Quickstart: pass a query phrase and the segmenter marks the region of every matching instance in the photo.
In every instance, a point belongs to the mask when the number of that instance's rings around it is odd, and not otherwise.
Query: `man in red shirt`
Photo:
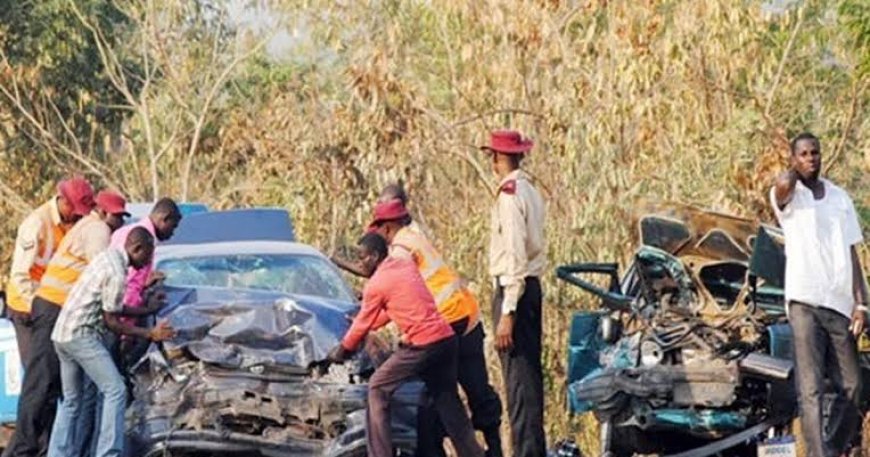
[[[387,240],[375,233],[368,233],[360,241],[361,264],[369,271],[374,272],[364,288],[362,307],[342,341],[328,356],[328,362],[341,363],[355,351],[368,333],[378,329],[392,321],[396,323],[402,335],[402,344],[375,372],[369,381],[367,427],[367,452],[369,457],[389,457],[393,456],[390,413],[390,399],[400,385],[415,377],[422,379],[459,457],[483,457],[483,451],[477,442],[468,416],[457,394],[457,362],[458,338],[449,325],[440,315],[415,263],[410,260],[387,257]]]

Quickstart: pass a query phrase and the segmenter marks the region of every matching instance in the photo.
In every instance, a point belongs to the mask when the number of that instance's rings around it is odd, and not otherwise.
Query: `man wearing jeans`
[[[75,449],[74,429],[80,414],[81,398],[86,376],[94,382],[103,397],[102,410],[96,457],[116,457],[122,454],[124,431],[124,412],[126,404],[126,387],[103,340],[107,325],[113,331],[158,341],[169,339],[174,332],[166,324],[150,329],[128,327],[119,320],[118,315],[138,315],[155,312],[160,303],[156,299],[142,308],[125,308],[122,302],[128,265],[138,269],[150,262],[154,252],[154,238],[145,228],[137,227],[130,232],[123,250],[109,248],[93,259],[72,288],[60,313],[51,336],[60,362],[63,397],[52,431],[48,456],[63,457],[80,454],[81,449]]]
[[[114,233],[111,240],[111,247],[122,250],[129,234],[134,228],[141,227],[145,229],[159,242],[168,241],[173,235],[182,219],[182,214],[175,201],[170,198],[165,197],[158,200],[154,205],[149,215],[134,224],[123,227]],[[163,278],[163,274],[153,270],[153,261],[138,269],[128,268],[123,304],[127,307],[137,307],[143,305],[148,298],[146,292],[150,287]],[[132,338],[124,337],[122,338],[109,338],[112,342],[112,350],[122,371],[126,371],[130,366],[141,358],[147,349],[147,344]],[[123,318],[123,322],[133,326],[137,320],[132,318]]]
[[[846,192],[828,180],[820,177],[821,163],[820,142],[813,134],[803,133],[791,142],[790,168],[778,177],[770,196],[776,216],[784,232],[786,260],[785,292],[790,323],[793,330],[802,430],[808,457],[837,457],[849,451],[861,422],[859,403],[861,385],[855,337],[863,331],[866,317],[867,292],[856,249],[863,239],[853,202]],[[824,440],[821,399],[825,391],[826,373],[840,396],[840,414],[834,414],[827,426],[829,440]]]

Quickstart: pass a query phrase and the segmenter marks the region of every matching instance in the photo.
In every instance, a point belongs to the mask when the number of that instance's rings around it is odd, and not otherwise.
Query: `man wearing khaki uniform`
[[[496,346],[500,353],[507,398],[514,457],[545,457],[545,438],[543,426],[543,378],[541,361],[542,297],[540,278],[546,267],[544,227],[546,213],[543,198],[532,184],[529,176],[520,169],[520,162],[531,149],[534,143],[514,131],[496,131],[491,134],[490,144],[481,148],[492,154],[493,169],[500,181],[495,204],[492,211],[490,250],[490,275],[494,278],[493,317],[496,328]]]
[[[24,372],[21,392],[18,402],[15,433],[3,456],[33,456],[45,454],[54,413],[54,404],[43,400],[53,391],[60,388],[46,381],[46,372],[57,363],[50,337],[56,318],[56,310],[36,298],[37,290],[50,264],[50,260],[58,249],[73,224],[89,213],[95,205],[92,186],[83,178],[73,178],[62,181],[57,188],[58,194],[33,212],[23,221],[18,230],[7,292],[9,311],[15,326]]]
[[[22,365],[26,368],[29,363],[34,320],[31,311],[32,302],[40,281],[49,261],[68,230],[82,217],[88,214],[93,206],[93,191],[89,183],[81,178],[71,178],[60,182],[57,187],[57,194],[32,212],[24,219],[18,228],[13,254],[9,280],[6,286],[7,302],[7,311],[14,325]]]

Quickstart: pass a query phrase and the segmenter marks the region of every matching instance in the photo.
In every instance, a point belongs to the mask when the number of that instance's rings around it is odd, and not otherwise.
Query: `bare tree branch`
[[[181,190],[181,197],[182,201],[186,201],[189,196],[189,186],[194,157],[198,147],[201,134],[212,104],[219,91],[235,67],[248,58],[260,51],[263,47],[267,43],[268,39],[262,39],[258,44],[246,52],[238,55],[227,65],[214,82],[205,98],[194,126],[194,134],[190,143],[184,168],[182,175]]]
[[[769,117],[771,108],[774,100],[785,65],[795,44],[796,38],[802,26],[804,17],[803,8],[799,8],[797,12],[798,17],[796,22],[793,27],[790,37],[779,63],[775,76],[768,94],[763,113],[764,115]]]
[[[450,127],[455,128],[498,114],[518,114],[530,116],[537,118],[544,118],[542,114],[533,111],[522,109],[506,108],[504,109],[490,110],[468,118],[462,119],[453,123]]]
[[[824,174],[826,175],[836,166],[845,148],[845,144],[850,135],[858,110],[858,107],[863,98],[863,94],[870,83],[870,80],[863,80],[862,84],[855,83],[851,98],[851,102],[845,125],[842,129],[842,133],[840,138],[829,159],[827,159]]]
[[[135,96],[130,92],[122,66],[117,57],[109,48],[104,36],[101,31],[88,20],[78,8],[76,4],[73,0],[68,0],[68,4],[76,17],[79,21],[92,35],[100,57],[105,73],[113,87],[121,93],[130,104],[135,107],[137,105]]]
[[[109,184],[120,188],[116,180],[112,178],[111,172],[101,164],[90,159],[82,152],[72,148],[62,141],[58,140],[45,124],[38,119],[35,113],[26,107],[20,96],[19,85],[13,71],[9,71],[9,80],[12,86],[11,90],[5,82],[0,82],[0,93],[9,101],[31,128],[38,132],[38,137],[30,136],[35,143],[41,144],[49,151],[58,151],[68,156],[102,179]],[[58,121],[68,134],[72,134],[72,130],[62,116],[54,103],[47,100],[42,100],[50,105],[57,114]],[[4,52],[0,51],[0,56],[5,67],[9,68],[8,60]],[[78,145],[73,134],[73,143],[78,150]],[[69,163],[60,163],[68,167]]]
[[[29,213],[33,209],[21,195],[9,186],[2,180],[0,180],[0,193],[6,196],[6,203],[9,205],[19,213],[25,215]]]

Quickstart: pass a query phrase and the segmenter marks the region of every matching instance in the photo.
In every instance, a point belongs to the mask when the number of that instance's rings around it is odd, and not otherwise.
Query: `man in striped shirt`
[[[132,308],[124,306],[123,301],[128,267],[141,268],[151,262],[154,249],[154,238],[145,228],[137,227],[130,232],[123,250],[111,248],[102,252],[89,264],[70,292],[51,335],[60,361],[63,398],[53,427],[48,456],[59,457],[79,454],[82,449],[72,449],[78,445],[74,439],[75,424],[80,414],[82,392],[86,375],[94,382],[103,397],[101,418],[96,457],[121,456],[124,433],[124,413],[126,401],[126,386],[108,350],[103,343],[103,334],[109,329],[116,332],[140,337],[155,341],[163,341],[173,337],[173,330],[164,323],[150,329],[126,326],[119,318],[122,314],[135,316],[156,313],[161,303],[159,299],[152,300],[144,307]]]

